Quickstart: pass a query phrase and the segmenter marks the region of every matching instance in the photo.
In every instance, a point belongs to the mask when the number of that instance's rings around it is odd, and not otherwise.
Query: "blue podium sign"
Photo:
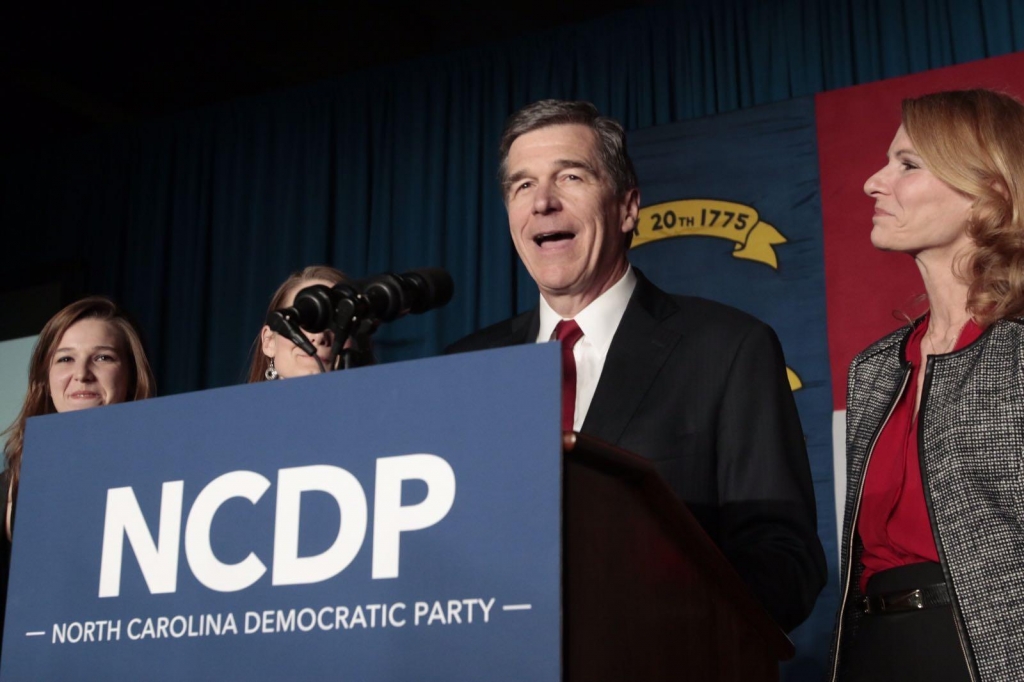
[[[216,390],[33,419],[28,422],[0,676],[4,680],[310,680],[395,681],[560,680],[561,671],[561,487],[558,348],[548,343]]]

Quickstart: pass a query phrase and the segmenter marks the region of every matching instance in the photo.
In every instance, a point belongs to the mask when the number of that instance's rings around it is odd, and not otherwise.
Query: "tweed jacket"
[[[988,682],[1019,680],[1024,676],[1024,492],[1022,464],[1024,449],[1024,325],[1019,321],[1000,321],[991,326],[973,343],[957,351],[928,359],[918,417],[919,456],[925,496],[937,550],[951,594],[958,633],[975,681]],[[854,359],[849,370],[847,406],[847,490],[842,540],[841,604],[834,633],[828,679],[835,680],[843,667],[843,652],[862,615],[858,608],[861,544],[854,534],[865,472],[876,438],[907,383],[911,368],[904,358],[911,327],[907,326],[873,344]]]

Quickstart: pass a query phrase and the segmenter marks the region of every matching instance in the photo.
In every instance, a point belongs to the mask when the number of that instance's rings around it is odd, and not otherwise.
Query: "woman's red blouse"
[[[917,387],[922,367],[921,343],[928,326],[927,317],[911,334],[906,346],[906,360],[912,364],[911,376],[896,406],[878,438],[870,458],[864,483],[857,529],[863,544],[862,562],[864,567],[860,586],[862,593],[866,590],[867,581],[875,573],[895,567],[928,561],[939,562],[923,490],[918,445],[918,424],[914,411]],[[971,319],[961,331],[953,350],[959,350],[976,340],[983,330]]]

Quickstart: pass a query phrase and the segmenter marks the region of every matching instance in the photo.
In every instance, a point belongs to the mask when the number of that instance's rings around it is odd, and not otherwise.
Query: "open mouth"
[[[575,238],[575,234],[571,232],[550,232],[539,234],[533,238],[534,242],[539,246],[543,246],[544,244],[571,240]]]

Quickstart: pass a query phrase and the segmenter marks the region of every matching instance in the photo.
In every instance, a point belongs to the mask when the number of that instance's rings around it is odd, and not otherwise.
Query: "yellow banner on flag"
[[[757,210],[750,206],[738,203],[711,199],[687,199],[661,203],[641,209],[632,244],[632,248],[665,238],[700,236],[728,239],[734,243],[733,257],[760,262],[778,270],[777,257],[773,247],[788,241],[772,224],[761,221]]]

